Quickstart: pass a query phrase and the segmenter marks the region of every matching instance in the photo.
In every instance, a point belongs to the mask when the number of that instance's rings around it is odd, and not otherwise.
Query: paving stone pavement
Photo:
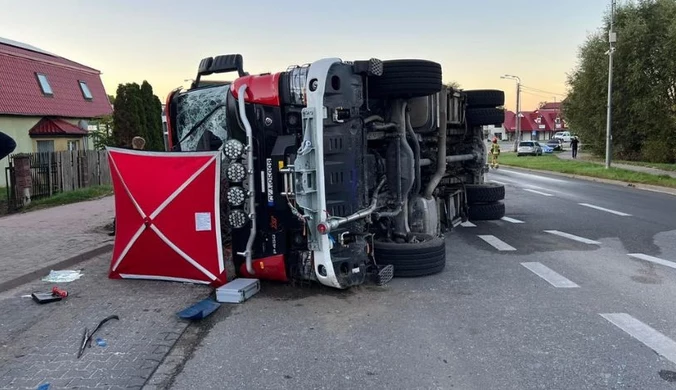
[[[106,254],[82,263],[77,268],[82,270],[83,276],[75,281],[58,285],[70,293],[65,300],[41,305],[24,296],[37,291],[49,291],[54,284],[37,280],[0,294],[0,389],[36,389],[40,384],[50,383],[50,389],[100,389],[141,388],[188,326],[188,322],[177,318],[176,312],[208,296],[212,290],[207,286],[170,282],[135,280],[113,280],[106,277],[112,254]],[[107,321],[94,335],[91,348],[87,348],[82,358],[76,359],[85,326],[91,331],[103,319],[113,314],[119,315],[120,320]],[[96,337],[107,341],[107,347],[97,346]]]
[[[112,241],[103,227],[112,222],[114,215],[114,196],[109,196],[100,199],[11,215],[0,218],[0,283],[14,279],[50,264],[54,264]]]

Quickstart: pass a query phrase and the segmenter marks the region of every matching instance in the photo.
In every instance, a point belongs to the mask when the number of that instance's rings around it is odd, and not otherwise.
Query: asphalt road
[[[384,287],[363,287],[344,292],[265,284],[262,292],[242,305],[223,307],[205,324],[196,346],[174,379],[173,389],[344,389],[348,388],[399,389],[676,389],[676,196],[502,168],[489,174],[490,179],[506,184],[507,220],[461,225],[447,236],[448,262],[444,272],[430,277],[394,280]]]

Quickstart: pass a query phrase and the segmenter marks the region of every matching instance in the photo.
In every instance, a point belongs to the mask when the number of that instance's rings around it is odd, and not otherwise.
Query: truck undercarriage
[[[502,125],[504,118],[504,92],[495,90],[460,91],[443,85],[441,65],[432,61],[412,59],[382,61],[375,59],[350,62],[331,57],[273,74],[249,75],[243,71],[241,55],[228,55],[202,59],[196,79],[188,90],[175,90],[168,96],[166,108],[170,148],[174,151],[223,150],[223,168],[221,191],[222,234],[224,245],[230,246],[238,275],[267,279],[316,281],[331,287],[346,288],[372,280],[383,284],[393,277],[420,276],[442,272],[446,263],[445,232],[468,219],[500,219],[504,214],[504,187],[483,182],[488,169],[483,125]],[[201,82],[203,76],[237,71],[238,76],[233,82]]]

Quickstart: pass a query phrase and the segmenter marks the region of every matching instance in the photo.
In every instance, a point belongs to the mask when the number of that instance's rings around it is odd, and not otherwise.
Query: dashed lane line
[[[626,213],[614,210],[601,207],[586,203],[579,203],[579,205],[590,208],[610,213],[621,216],[631,216],[631,214]]]
[[[520,220],[508,217],[504,216],[506,217],[502,217],[501,219],[507,222],[509,222],[515,224],[522,224],[525,222]]]
[[[600,315],[613,324],[657,353],[676,364],[676,342],[649,326],[645,324],[626,313],[601,313]]]
[[[528,269],[538,276],[545,280],[553,286],[557,288],[579,288],[579,285],[573,282],[549,268],[542,264],[538,262],[524,262],[520,264]]]
[[[492,235],[478,235],[478,237],[485,241],[487,243],[494,247],[496,249],[500,251],[516,251],[516,248],[515,248],[496,237]]]
[[[526,191],[537,194],[544,196],[550,197],[554,196],[554,195],[544,192],[536,190],[535,190],[528,188],[524,188],[524,191]]]
[[[478,226],[473,223],[469,221],[465,221],[467,222],[462,222],[460,225],[464,227],[468,227],[470,228]]]
[[[597,241],[578,236],[560,231],[556,230],[544,230],[544,232],[562,237],[566,238],[583,243],[588,244],[593,244],[600,245],[601,243]]]
[[[490,180],[490,182],[495,183],[497,184],[506,186],[507,184],[503,182],[495,180]]]
[[[642,260],[651,262],[657,264],[658,264],[675,269],[676,269],[676,263],[649,255],[638,253],[629,253],[628,256]]]

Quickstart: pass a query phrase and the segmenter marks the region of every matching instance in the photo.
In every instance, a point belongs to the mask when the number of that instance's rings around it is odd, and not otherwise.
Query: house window
[[[78,141],[76,140],[69,140],[67,145],[69,151],[74,151],[78,150]]]
[[[94,98],[93,97],[90,91],[86,82],[84,81],[79,81],[80,88],[85,99],[87,100],[91,100]]]
[[[52,140],[49,140],[45,141],[37,141],[37,149],[38,153],[49,153],[54,152],[54,141]]]
[[[50,85],[46,75],[40,73],[36,73],[37,79],[38,77],[39,84],[44,95],[53,95],[53,91]]]

